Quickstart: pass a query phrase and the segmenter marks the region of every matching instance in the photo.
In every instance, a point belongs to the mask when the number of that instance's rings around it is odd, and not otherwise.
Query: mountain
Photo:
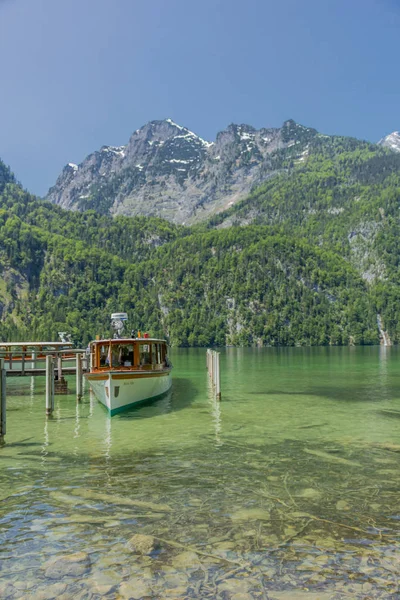
[[[330,345],[379,343],[379,339],[400,343],[400,214],[400,154],[384,146],[346,137],[323,135],[288,120],[280,129],[257,131],[247,126],[231,126],[211,145],[171,121],[160,121],[134,132],[135,143],[121,148],[104,148],[87,159],[88,164],[68,167],[66,176],[73,181],[103,174],[102,195],[93,196],[87,211],[71,211],[36,198],[18,186],[9,169],[0,164],[3,181],[0,191],[0,339],[56,338],[59,330],[71,332],[77,343],[85,343],[96,334],[107,335],[109,313],[126,309],[133,327],[168,337],[171,343],[178,346],[235,345]],[[181,188],[189,195],[182,201],[180,214],[167,220],[152,216],[127,216],[110,212],[111,182],[122,192],[130,166],[116,170],[129,156],[145,179],[141,189],[149,189],[150,175],[157,190],[169,189],[182,176]],[[213,159],[212,168],[218,170],[213,199],[200,209],[189,193],[198,178],[198,189],[205,184],[204,166]],[[225,202],[223,172],[227,195],[253,173],[260,182],[243,198]],[[189,226],[177,224],[190,207],[196,224]],[[68,193],[84,195],[84,182],[79,194],[72,185]],[[154,211],[160,206],[154,197]]]
[[[73,213],[36,199],[14,184],[8,184],[0,195],[0,339],[57,339],[57,331],[69,331],[77,345],[85,344],[96,335],[109,335],[109,315],[122,308],[128,312],[131,326],[156,336],[165,336],[176,346],[241,345],[269,345],[362,344],[377,343],[379,339],[374,301],[367,284],[350,264],[339,255],[305,241],[288,236],[271,227],[251,226],[208,231],[175,226],[155,218],[138,217],[134,218],[100,216],[93,211]]]
[[[396,131],[392,133],[381,139],[378,143],[378,144],[388,148],[396,152],[400,152],[400,132]]]
[[[186,223],[204,219],[210,214],[234,204],[249,193],[254,186],[279,173],[281,169],[280,158],[276,156],[276,151],[287,149],[289,155],[301,160],[306,144],[318,135],[316,131],[289,120],[280,128],[263,129],[257,130],[247,125],[232,125],[218,134],[215,142],[208,142],[169,119],[161,121],[153,121],[133,133],[127,145],[118,147],[106,146],[90,155],[79,165],[71,163],[65,166],[55,185],[48,191],[47,200],[68,209],[77,210],[94,209],[102,214],[159,216],[176,223]]]

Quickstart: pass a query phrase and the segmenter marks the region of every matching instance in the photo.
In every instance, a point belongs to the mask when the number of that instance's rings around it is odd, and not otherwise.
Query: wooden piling
[[[216,395],[217,399],[221,399],[220,380],[220,353],[216,351],[216,372],[215,387]]]
[[[46,358],[46,415],[51,415],[54,409],[54,358],[49,354]]]
[[[58,381],[62,381],[63,376],[62,371],[62,356],[60,352],[57,356],[57,367],[58,377]]]
[[[213,386],[213,389],[217,399],[221,399],[220,378],[220,353],[209,349],[207,349],[207,354],[206,359],[208,372]]]
[[[0,361],[0,446],[5,444],[6,426],[6,371],[4,367],[4,361],[3,357]]]
[[[67,380],[63,377],[62,358],[62,354],[60,351],[57,355],[57,377],[55,381],[55,394],[60,395],[64,395],[68,394],[68,384]]]
[[[31,369],[35,369],[36,367],[36,358],[37,354],[36,350],[32,350],[31,357]]]
[[[77,355],[76,353],[76,393],[77,401],[81,400],[83,394],[82,390],[83,386],[83,359],[82,354],[78,353]]]

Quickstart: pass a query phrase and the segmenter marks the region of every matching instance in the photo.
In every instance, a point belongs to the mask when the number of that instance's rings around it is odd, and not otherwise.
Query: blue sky
[[[326,133],[349,135],[374,141],[400,127],[400,92],[399,61],[400,1],[396,0],[70,0],[0,0],[0,157],[11,166],[19,179],[31,192],[44,195],[68,161],[80,163],[87,154],[105,144],[121,145],[127,142],[131,133],[149,120],[170,117],[210,141],[231,122],[251,124],[256,127],[278,126],[288,117]]]

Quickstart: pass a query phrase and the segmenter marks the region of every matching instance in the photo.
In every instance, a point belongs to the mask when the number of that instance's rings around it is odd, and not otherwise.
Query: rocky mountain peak
[[[263,128],[258,130],[247,124],[230,124],[225,130],[218,133],[215,142],[205,140],[187,128],[168,118],[151,121],[133,133],[125,146],[104,146],[90,155],[80,164],[69,163],[63,170],[53,187],[49,191],[47,199],[66,208],[78,210],[93,209],[104,213],[133,215],[140,214],[161,216],[175,222],[187,222],[196,218],[227,207],[244,197],[252,188],[279,170],[271,162],[271,157],[278,151],[294,145],[300,150],[316,132],[290,120],[285,122],[281,128]]]
[[[400,133],[399,131],[395,131],[383,138],[378,142],[378,144],[388,148],[396,152],[400,152]]]

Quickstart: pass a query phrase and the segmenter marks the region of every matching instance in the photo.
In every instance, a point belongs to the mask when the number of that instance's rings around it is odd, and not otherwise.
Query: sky
[[[375,141],[400,127],[400,91],[399,60],[400,0],[67,0],[0,0],[0,157],[29,191],[43,197],[68,162],[80,163],[88,154],[104,145],[124,145],[132,132],[151,120],[169,117],[211,142],[230,123],[244,123],[258,127],[279,126],[289,118],[328,134],[348,135]]]

